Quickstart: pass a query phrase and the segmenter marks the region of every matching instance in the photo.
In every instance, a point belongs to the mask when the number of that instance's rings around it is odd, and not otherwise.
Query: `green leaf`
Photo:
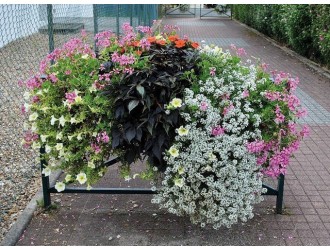
[[[129,102],[128,106],[129,114],[139,103],[139,101],[137,100],[133,100]]]
[[[136,86],[136,88],[139,94],[140,94],[143,98],[145,94],[145,90],[144,87],[139,84],[139,85]]]

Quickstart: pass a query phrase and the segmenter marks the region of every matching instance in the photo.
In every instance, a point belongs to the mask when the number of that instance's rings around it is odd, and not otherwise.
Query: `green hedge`
[[[232,5],[233,17],[280,42],[281,43],[289,47],[298,53],[330,68],[330,5],[314,4],[316,5],[306,5],[302,4],[298,5],[260,5]]]

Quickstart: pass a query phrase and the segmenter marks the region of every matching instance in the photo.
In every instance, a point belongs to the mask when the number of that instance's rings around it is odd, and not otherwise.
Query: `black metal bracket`
[[[77,188],[69,187],[60,193],[76,193],[99,194],[155,194],[158,192],[152,190],[148,188],[95,188],[88,190],[85,188]],[[267,192],[262,195],[269,195],[276,196],[276,214],[282,214],[283,210],[283,203],[284,181],[284,176],[282,173],[278,179],[278,185],[277,190],[264,184],[262,186],[267,189]],[[44,207],[47,208],[51,205],[51,198],[50,193],[58,193],[55,187],[50,187],[49,177],[42,174],[42,185],[43,193]],[[45,148],[41,148],[40,150],[41,158],[40,156],[41,172],[46,166],[46,162],[42,156],[45,152]],[[110,166],[116,164],[120,159],[116,158],[105,162],[105,166]]]

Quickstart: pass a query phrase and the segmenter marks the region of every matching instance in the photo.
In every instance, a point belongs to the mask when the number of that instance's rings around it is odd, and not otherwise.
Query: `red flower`
[[[150,43],[154,43],[156,40],[157,39],[153,36],[154,37],[148,37],[147,39]]]
[[[164,40],[157,40],[156,43],[160,45],[165,45],[166,43],[166,41]]]
[[[175,41],[175,45],[176,43],[175,47],[180,48],[184,47],[186,44],[184,40],[177,40],[179,41]]]
[[[172,42],[174,42],[179,39],[178,35],[172,35],[167,38]]]
[[[199,46],[200,45],[196,42],[192,42],[191,45],[194,49],[197,49]]]

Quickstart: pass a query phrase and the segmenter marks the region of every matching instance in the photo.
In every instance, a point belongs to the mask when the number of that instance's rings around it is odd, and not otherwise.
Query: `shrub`
[[[301,4],[297,5],[233,5],[233,16],[242,22],[277,40],[302,55],[314,60],[319,63],[325,64],[328,68],[330,64],[329,59],[330,52],[329,45],[329,21],[330,7],[327,5],[306,5]]]

